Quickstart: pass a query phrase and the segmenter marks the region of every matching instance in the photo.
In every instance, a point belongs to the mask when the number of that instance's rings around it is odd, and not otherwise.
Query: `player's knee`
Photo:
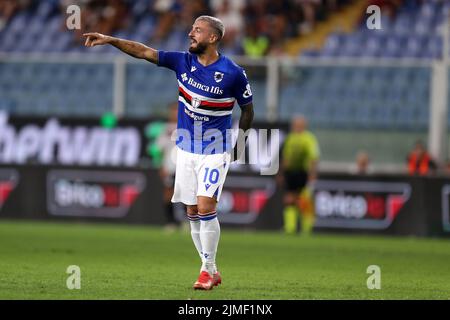
[[[203,215],[211,213],[216,211],[216,209],[215,205],[213,206],[206,206],[199,208],[198,213],[198,215]]]
[[[190,215],[196,215],[198,214],[198,210],[197,205],[188,205],[186,209],[187,210],[187,214]]]
[[[216,201],[214,198],[204,197],[198,197],[198,205],[197,203],[198,213],[199,215],[206,214],[216,211]]]

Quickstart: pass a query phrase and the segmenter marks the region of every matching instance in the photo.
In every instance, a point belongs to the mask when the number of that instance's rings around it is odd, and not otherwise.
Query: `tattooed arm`
[[[121,39],[109,36],[98,33],[85,33],[84,36],[86,37],[85,46],[88,47],[92,47],[98,45],[103,45],[108,44],[112,45],[127,54],[136,58],[140,59],[144,59],[154,63],[158,63],[158,54],[157,50],[147,46],[141,43],[128,40]]]
[[[239,131],[237,141],[232,153],[232,161],[239,159],[241,157],[242,153],[245,149],[245,142],[247,138],[245,134],[251,127],[254,115],[253,107],[253,103],[249,103],[241,108],[241,114],[239,122]],[[243,140],[243,135],[245,135],[245,139],[242,144],[239,142]]]

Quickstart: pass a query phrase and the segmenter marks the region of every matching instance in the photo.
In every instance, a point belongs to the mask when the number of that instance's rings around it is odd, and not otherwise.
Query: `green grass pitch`
[[[211,291],[194,291],[191,287],[199,272],[199,259],[188,232],[167,233],[158,227],[87,224],[0,221],[0,299],[207,299],[450,299],[450,240],[316,234],[308,238],[297,236],[287,236],[280,233],[232,231],[223,228],[217,261],[223,278],[223,284]],[[81,290],[69,290],[66,286],[66,270],[69,265],[78,265],[81,269]],[[368,265],[378,265],[381,269],[381,290],[369,290],[366,283],[369,276],[366,272]]]

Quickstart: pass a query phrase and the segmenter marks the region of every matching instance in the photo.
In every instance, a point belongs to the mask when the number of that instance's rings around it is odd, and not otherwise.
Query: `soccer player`
[[[231,127],[231,115],[235,100],[240,105],[241,111],[237,141],[243,141],[244,134],[251,126],[253,115],[252,93],[244,70],[228,58],[218,52],[218,46],[225,33],[224,25],[219,19],[209,16],[201,16],[196,19],[188,36],[190,40],[189,52],[168,52],[157,50],[142,44],[97,33],[86,33],[86,47],[109,44],[134,57],[147,60],[159,66],[165,67],[174,71],[178,81],[179,97],[177,135],[177,156],[173,202],[183,202],[187,209],[187,217],[190,221],[192,239],[202,261],[200,274],[194,285],[194,289],[209,290],[221,283],[221,277],[216,265],[216,256],[220,233],[220,226],[217,218],[216,205],[219,200],[227,172],[231,161],[241,157],[243,143],[238,143],[232,148],[229,131]]]

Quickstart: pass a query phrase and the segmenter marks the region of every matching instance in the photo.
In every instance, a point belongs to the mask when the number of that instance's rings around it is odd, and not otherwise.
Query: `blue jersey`
[[[176,73],[179,89],[179,95],[177,141],[178,147],[187,152],[202,154],[222,153],[231,150],[231,115],[236,100],[241,107],[252,102],[252,93],[244,69],[239,66],[222,54],[217,61],[205,67],[198,62],[197,55],[186,52],[172,52],[158,51],[158,65],[171,69]]]

